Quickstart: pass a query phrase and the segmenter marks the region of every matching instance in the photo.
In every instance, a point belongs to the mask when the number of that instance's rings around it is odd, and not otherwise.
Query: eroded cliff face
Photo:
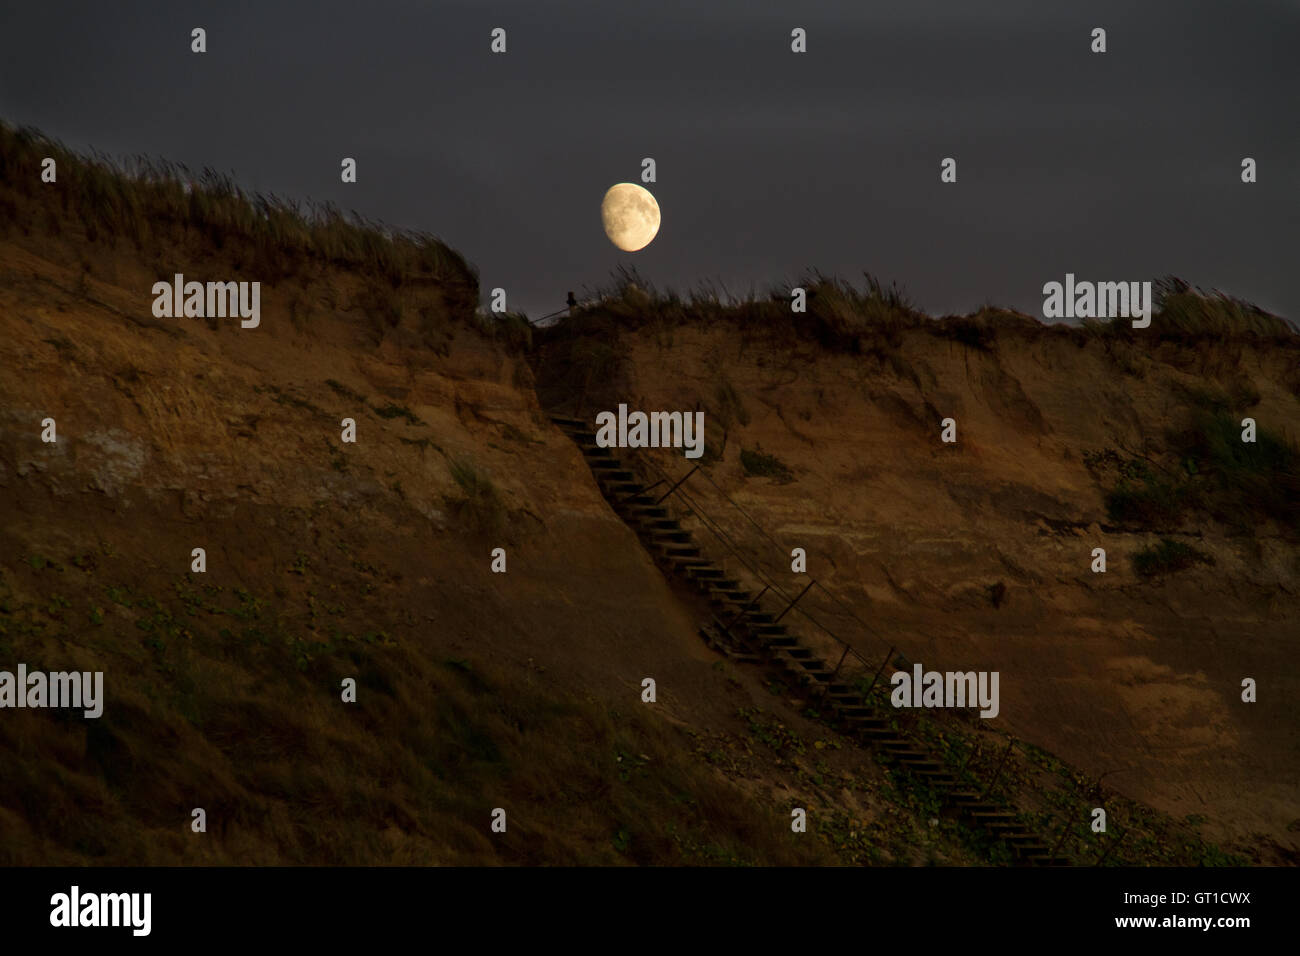
[[[577,326],[551,336],[551,363],[577,355],[602,357],[604,372],[593,380],[568,369],[569,384],[542,381],[556,400],[577,401],[588,415],[625,401],[632,410],[705,410],[708,437],[703,469],[682,486],[764,570],[797,595],[806,577],[790,575],[790,549],[806,548],[809,574],[849,602],[870,627],[860,628],[826,602],[817,611],[867,652],[894,644],[910,659],[941,670],[995,670],[1001,673],[1000,727],[1062,756],[1092,778],[1181,818],[1201,819],[1222,838],[1294,854],[1300,842],[1300,739],[1296,709],[1300,554],[1294,525],[1254,509],[1250,496],[1215,488],[1206,507],[1151,518],[1106,497],[1118,487],[1138,488],[1205,478],[1180,472],[1179,435],[1191,420],[1238,421],[1249,415],[1263,429],[1294,438],[1299,412],[1296,342],[1161,342],[1056,329],[1010,314],[983,318],[965,343],[937,323],[915,323],[886,347],[851,355],[758,322],[647,322],[628,328],[596,319],[588,342]],[[1141,564],[1164,539],[1195,549],[1191,566],[1178,570]],[[678,452],[646,451],[658,474],[684,476],[694,463]],[[1242,702],[1242,679],[1259,682],[1258,703]],[[955,420],[956,443],[941,441],[942,420]],[[1106,573],[1094,573],[1095,548],[1106,549]]]
[[[519,322],[476,319],[472,271],[444,248],[395,251],[386,237],[332,221],[315,238],[285,209],[248,203],[228,186],[130,180],[0,128],[0,669],[104,672],[103,716],[89,720],[46,708],[0,710],[0,858],[7,863],[981,863],[990,848],[897,771],[810,714],[809,702],[759,667],[725,660],[699,639],[711,609],[668,578],[603,499],[581,454],[548,420],[557,395],[597,408],[704,409],[709,433],[702,473],[682,488],[719,511],[742,546],[797,591],[788,549],[806,548],[809,572],[845,602],[817,608],[871,654],[892,645],[929,667],[1001,671],[999,726],[1071,759],[1084,774],[1178,815],[1197,815],[1228,852],[1271,861],[1294,851],[1296,739],[1292,712],[1296,557],[1291,527],[1188,516],[1158,534],[1109,519],[1101,488],[1132,463],[1186,397],[1174,384],[1213,380],[1276,432],[1295,416],[1294,349],[1145,353],[1121,342],[1081,340],[1024,323],[966,345],[913,327],[887,348],[856,356],[742,323],[628,325],[531,349]],[[180,273],[189,281],[260,281],[261,322],[155,315],[153,286]],[[1129,556],[1159,536],[1190,541],[1215,563],[1149,579],[1134,574]],[[1124,861],[1221,861],[1221,851],[1165,829]],[[61,185],[40,183],[38,158],[57,151]],[[1241,676],[1260,680],[1259,704],[1237,704]],[[940,419],[956,419],[957,443],[936,442]],[[675,478],[686,466],[666,451],[653,460]],[[791,833],[791,809],[808,809],[808,834]],[[1088,570],[1097,546],[1109,550],[1105,576]],[[506,833],[489,829],[495,808],[508,812]],[[778,540],[756,533],[726,494]],[[190,828],[195,808],[206,810],[207,833]]]
[[[455,309],[438,283],[394,282],[308,258],[261,287],[261,324],[248,330],[232,319],[155,318],[151,286],[180,272],[197,281],[260,279],[239,253],[185,230],[153,247],[99,234],[61,217],[56,200],[6,193],[0,265],[0,667],[104,672],[104,715],[94,721],[30,708],[0,713],[0,845],[5,863],[702,863],[969,862],[979,860],[951,828],[933,829],[898,798],[878,764],[768,690],[758,670],[735,668],[707,648],[696,633],[706,611],[672,588],[630,531],[605,504],[580,454],[539,408],[527,359],[499,330]],[[791,839],[789,807],[806,806],[818,821],[812,840]],[[491,812],[507,809],[507,833],[491,832]],[[193,809],[205,809],[208,833],[191,831]],[[644,678],[656,680],[657,702],[642,702]],[[342,702],[343,680],[356,680],[356,704]],[[504,549],[506,573],[492,571],[495,548]]]

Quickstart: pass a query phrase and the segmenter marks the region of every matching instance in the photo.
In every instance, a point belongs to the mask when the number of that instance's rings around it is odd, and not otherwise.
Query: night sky
[[[533,318],[563,308],[565,294],[603,287],[619,263],[629,263],[656,286],[685,291],[705,281],[737,293],[760,293],[811,268],[859,281],[864,270],[899,283],[919,306],[934,314],[971,311],[986,301],[1041,315],[1042,284],[1072,271],[1082,280],[1137,280],[1174,274],[1300,319],[1297,236],[1300,231],[1300,4],[1275,2],[1041,2],[750,0],[367,2],[52,2],[6,2],[0,9],[0,119],[37,127],[74,148],[156,156],[231,172],[245,188],[333,202],[384,222],[439,234],[479,268],[484,297],[496,285]],[[621,254],[602,234],[598,205],[608,185],[638,179],[642,157],[656,158],[663,227],[645,251]],[[940,160],[951,155],[959,165],[956,185],[939,183]],[[1242,157],[1258,160],[1259,183],[1240,183]],[[1109,53],[1090,53],[1090,31],[1107,28]],[[208,53],[190,53],[190,29],[208,30]],[[808,30],[808,54],[790,53],[790,30]],[[355,186],[338,179],[343,156],[359,161]],[[489,53],[490,30],[508,31],[507,54]]]

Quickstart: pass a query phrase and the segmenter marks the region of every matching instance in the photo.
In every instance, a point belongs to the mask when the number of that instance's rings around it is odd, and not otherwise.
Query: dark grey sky
[[[617,264],[628,261],[655,284],[684,290],[704,280],[757,292],[811,267],[857,280],[864,269],[899,283],[928,312],[969,311],[987,300],[1041,315],[1042,283],[1065,275],[1112,280],[1154,278],[1168,273],[1237,294],[1293,318],[1300,317],[1296,235],[1300,234],[1300,3],[1156,0],[1062,4],[1040,2],[756,0],[365,2],[50,2],[0,5],[0,117],[37,127],[75,147],[154,155],[233,172],[244,186],[300,198],[328,199],[370,217],[439,234],[479,266],[483,288],[506,287],[510,306],[537,316],[561,307],[566,292],[604,284]],[[656,158],[663,228],[648,249],[631,255],[615,250],[600,229],[599,202],[609,184],[637,180],[644,156]],[[489,31],[499,25],[509,31],[506,55],[489,54]],[[788,35],[795,25],[808,30],[809,53],[791,54]],[[359,183],[339,182],[341,157],[358,158]],[[1259,161],[1259,183],[1240,184],[1241,157]],[[208,29],[208,54],[188,52],[194,25]],[[1108,30],[1109,53],[1088,52],[1094,25]],[[944,156],[958,159],[958,184],[938,182]]]

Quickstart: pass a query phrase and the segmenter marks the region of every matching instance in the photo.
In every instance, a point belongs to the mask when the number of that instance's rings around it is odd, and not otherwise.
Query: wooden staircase
[[[1027,865],[1070,865],[1071,861],[1058,855],[1012,811],[987,800],[983,794],[963,787],[957,777],[905,731],[897,729],[852,686],[836,680],[836,674],[781,623],[758,606],[757,597],[702,554],[691,532],[683,528],[611,450],[599,447],[590,425],[574,418],[552,416],[551,420],[579,446],[605,498],[624,521],[636,531],[643,544],[662,567],[688,581],[706,597],[716,611],[713,622],[702,627],[699,633],[711,647],[736,661],[777,667],[819,705],[836,727],[861,745],[875,747],[894,763],[929,784],[953,814],[1007,845],[1014,860]]]

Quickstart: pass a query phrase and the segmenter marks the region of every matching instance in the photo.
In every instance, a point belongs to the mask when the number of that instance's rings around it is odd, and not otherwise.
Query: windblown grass
[[[814,270],[792,281],[773,284],[765,298],[751,293],[739,297],[712,283],[703,283],[684,296],[673,290],[661,290],[631,267],[618,267],[607,285],[596,290],[588,305],[557,321],[556,328],[591,332],[610,327],[634,329],[652,323],[671,325],[725,321],[745,324],[749,329],[793,329],[835,351],[863,354],[898,345],[903,331],[921,329],[985,352],[995,343],[1000,327],[1012,325],[1074,336],[1082,342],[1090,338],[1131,340],[1133,344],[1233,339],[1294,341],[1300,330],[1290,321],[1239,298],[1217,291],[1207,293],[1172,275],[1154,282],[1153,320],[1150,329],[1132,330],[1130,319],[1086,320],[1080,326],[1046,325],[1027,315],[986,304],[970,315],[934,318],[921,311],[895,282],[888,285],[864,271],[862,286]],[[792,289],[805,291],[806,313],[792,312]]]
[[[1131,319],[1085,320],[1082,326],[1094,335],[1105,337],[1121,337],[1139,341],[1159,342],[1172,341],[1187,343],[1204,340],[1293,340],[1300,331],[1292,321],[1273,314],[1243,299],[1215,290],[1208,293],[1175,276],[1168,276],[1154,282],[1151,326],[1146,329],[1132,329]]]
[[[203,237],[217,250],[234,249],[250,255],[258,273],[272,280],[292,274],[306,263],[314,262],[356,271],[396,286],[411,280],[437,280],[453,313],[471,314],[478,295],[478,274],[460,253],[428,233],[390,228],[354,214],[346,215],[331,204],[303,204],[269,195],[245,192],[229,175],[207,168],[198,173],[181,164],[141,157],[120,161],[100,154],[82,156],[37,131],[0,124],[0,179],[13,194],[0,196],[0,222],[18,219],[16,197],[59,205],[63,218],[81,223],[90,242],[112,242],[123,238],[142,250],[165,250],[182,238]],[[47,156],[57,162],[57,191],[41,181],[41,163]]]

